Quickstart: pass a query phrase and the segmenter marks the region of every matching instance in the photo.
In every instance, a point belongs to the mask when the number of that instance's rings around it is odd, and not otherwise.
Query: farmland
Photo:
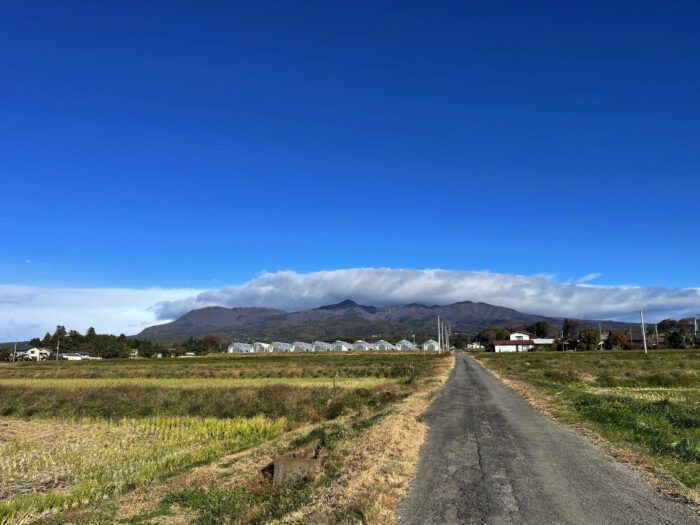
[[[417,407],[427,403],[451,364],[451,357],[404,352],[294,355],[214,356],[207,358],[43,363],[9,363],[0,365],[0,523],[40,519],[50,522],[109,522],[132,517],[117,504],[125,498],[138,498],[144,494],[161,494],[160,500],[148,497],[151,509],[137,519],[151,523],[182,512],[188,521],[248,523],[280,518],[309,504],[318,490],[330,491],[335,479],[353,474],[346,455],[372,428],[395,420],[412,402]],[[280,452],[314,441],[322,443],[328,456],[321,479],[289,489],[275,488],[258,468],[240,468],[246,462],[229,461],[225,458],[248,451],[264,463]],[[197,468],[222,470],[219,481],[206,484],[177,481],[177,491],[168,484],[198,472]],[[325,508],[330,522],[358,503],[349,501],[341,505],[334,503]]]
[[[634,458],[634,462],[651,467],[658,473],[680,481],[688,489],[691,498],[696,499],[700,490],[700,352],[691,350],[653,350],[646,356],[641,351],[608,351],[569,353],[526,353],[508,354],[474,353],[473,357],[529,397],[535,405],[571,424],[585,426]]]

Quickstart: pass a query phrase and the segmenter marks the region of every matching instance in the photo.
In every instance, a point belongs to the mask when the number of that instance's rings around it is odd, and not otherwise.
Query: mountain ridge
[[[363,305],[348,299],[341,302],[289,313],[280,309],[260,307],[240,307],[230,308],[214,306],[192,310],[174,321],[148,327],[135,337],[164,342],[175,342],[206,335],[215,335],[225,339],[239,338],[244,339],[331,339],[380,336],[393,337],[406,337],[413,334],[426,337],[433,337],[436,331],[436,319],[438,315],[451,324],[454,332],[474,333],[489,326],[512,328],[543,321],[549,324],[553,331],[558,331],[563,322],[563,318],[524,313],[514,309],[481,302],[463,301],[447,305],[426,306],[420,303],[379,307]],[[606,329],[613,329],[623,324],[613,321],[577,320],[582,327],[598,328],[598,322]]]

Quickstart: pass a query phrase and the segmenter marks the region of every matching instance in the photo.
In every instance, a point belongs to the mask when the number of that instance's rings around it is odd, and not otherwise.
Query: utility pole
[[[600,321],[599,322],[599,340],[600,338],[599,349],[603,350],[602,349],[603,346],[602,341],[602,325]]]
[[[57,342],[56,359],[56,361],[59,361],[60,347],[60,338]]]
[[[16,360],[17,342],[16,340],[14,347],[13,354],[13,362],[17,361]]]
[[[440,354],[442,346],[440,345],[442,344],[441,337],[441,332],[442,330],[439,315],[437,319],[438,327],[438,351]]]
[[[644,345],[644,350],[645,356],[648,352],[647,351],[647,345],[645,329],[643,313],[643,310],[640,309],[641,325],[642,334]]]

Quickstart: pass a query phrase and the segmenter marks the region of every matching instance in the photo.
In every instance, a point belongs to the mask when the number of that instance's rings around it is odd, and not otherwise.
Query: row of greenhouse
[[[360,351],[410,351],[414,350],[439,351],[439,343],[433,340],[425,341],[421,346],[417,346],[407,340],[402,340],[395,344],[382,340],[372,343],[361,340],[351,343],[338,340],[332,343],[321,341],[317,341],[313,343],[299,342],[290,343],[282,342],[274,342],[270,343],[256,342],[251,344],[239,342],[232,343],[228,348],[228,353],[275,353],[298,352],[337,352]]]

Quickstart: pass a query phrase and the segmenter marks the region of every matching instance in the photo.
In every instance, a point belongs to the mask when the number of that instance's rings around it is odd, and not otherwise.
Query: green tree
[[[579,332],[579,341],[581,346],[583,350],[593,350],[597,349],[600,342],[600,335],[598,331],[590,329],[584,329]]]
[[[506,328],[498,327],[490,327],[481,331],[478,336],[480,343],[485,347],[487,351],[495,351],[493,341],[498,340],[504,340],[509,338],[510,332]]]
[[[567,318],[565,318],[562,327],[563,339],[570,339],[575,337],[579,330],[578,322]]]
[[[531,334],[538,338],[545,338],[549,334],[550,328],[549,323],[542,321],[540,321],[526,327],[526,331]]]
[[[666,340],[667,345],[671,348],[676,349],[683,348],[685,347],[685,343],[683,335],[679,331],[674,331],[669,334]]]

